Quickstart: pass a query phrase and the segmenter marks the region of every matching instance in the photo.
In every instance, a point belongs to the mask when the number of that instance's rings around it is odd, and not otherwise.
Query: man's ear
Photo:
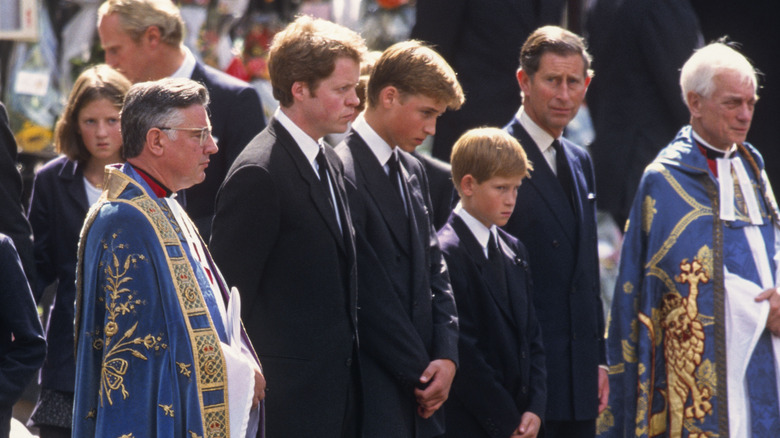
[[[703,98],[697,93],[693,91],[689,91],[686,96],[686,102],[690,113],[692,117],[696,118],[700,117],[701,113],[701,109]]]
[[[519,85],[524,95],[527,94],[527,91],[530,87],[530,78],[522,68],[517,70],[516,75]]]
[[[162,43],[162,39],[160,29],[156,26],[152,25],[147,28],[144,32],[141,37],[141,41],[148,47],[153,49],[158,47]]]
[[[308,84],[302,81],[297,81],[292,84],[291,91],[294,100],[300,101],[307,97],[311,95]]]
[[[463,197],[469,197],[473,195],[477,182],[475,178],[470,174],[465,174],[467,175],[463,176],[460,182],[460,191]]]
[[[167,134],[163,133],[159,128],[152,128],[147,132],[146,139],[146,145],[143,147],[146,149],[153,155],[157,157],[162,156],[164,152],[164,148],[166,144],[168,144],[169,138],[168,140]]]

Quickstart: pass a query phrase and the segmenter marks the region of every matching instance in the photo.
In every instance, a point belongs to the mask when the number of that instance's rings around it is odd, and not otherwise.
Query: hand
[[[765,290],[755,298],[755,302],[769,301],[770,309],[766,324],[766,328],[770,330],[774,336],[780,336],[780,294],[776,288],[771,288],[766,290]]]
[[[263,400],[265,396],[266,382],[263,375],[259,370],[255,369],[255,373],[254,396],[252,402],[252,409],[256,408],[261,400]]]
[[[447,400],[452,381],[456,371],[456,367],[453,361],[446,359],[439,359],[431,362],[425,370],[419,380],[423,384],[429,384],[425,389],[416,388],[414,391],[418,405],[418,415],[426,419],[431,417],[442,405]]]
[[[598,393],[599,403],[598,410],[599,414],[605,410],[608,405],[609,397],[609,380],[607,371],[599,366],[598,373]]]
[[[522,415],[520,424],[510,437],[511,438],[535,438],[538,434],[541,423],[541,419],[535,414],[531,412],[526,412]]]

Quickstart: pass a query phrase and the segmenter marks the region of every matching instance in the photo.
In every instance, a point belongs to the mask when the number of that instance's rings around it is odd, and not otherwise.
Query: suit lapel
[[[311,165],[302,151],[293,138],[281,124],[277,120],[273,119],[271,124],[273,131],[280,143],[285,149],[291,157],[301,177],[309,186],[309,193],[312,201],[320,215],[327,225],[333,236],[338,243],[340,248],[345,251],[344,242],[344,238],[337,222],[333,207],[328,199],[328,195]],[[328,170],[334,181],[336,181],[335,175],[331,163],[331,158],[328,156]],[[335,188],[337,192],[338,183]],[[348,222],[344,222],[345,226]],[[344,229],[348,232],[348,228]]]
[[[534,165],[534,169],[531,173],[531,177],[524,181],[536,190],[547,207],[552,213],[572,245],[576,245],[577,220],[570,207],[568,198],[548,164],[539,147],[515,118],[508,128],[509,133],[518,139],[526,152],[528,158]],[[572,168],[571,160],[568,168]]]
[[[528,263],[506,245],[501,247],[505,256],[505,260],[507,284],[508,293],[510,297],[511,311],[514,316],[513,320],[518,327],[522,328],[526,326],[527,316],[527,301],[530,297],[530,290],[527,289]],[[507,233],[499,229],[499,234],[504,242],[508,241]]]
[[[495,277],[489,266],[482,247],[464,221],[456,214],[452,212],[450,222],[468,255],[476,266],[480,272],[480,280],[489,292],[491,297],[497,306],[510,323],[515,324],[514,318],[511,310],[510,301],[506,295],[501,291],[500,284]]]
[[[347,141],[355,159],[355,165],[361,169],[363,189],[373,201],[375,205],[380,212],[398,245],[404,252],[409,253],[410,232],[404,207],[400,198],[397,194],[379,161],[359,134],[353,131]]]
[[[89,209],[89,204],[86,196],[86,192],[83,181],[83,174],[80,166],[72,161],[68,161],[63,167],[58,175],[61,181],[65,186],[67,192],[74,202],[82,208],[85,214]]]

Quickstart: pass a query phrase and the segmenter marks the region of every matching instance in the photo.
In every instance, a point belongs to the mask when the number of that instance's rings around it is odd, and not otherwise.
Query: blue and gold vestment
[[[610,367],[610,404],[599,420],[598,429],[601,436],[618,437],[729,437],[729,405],[727,395],[726,300],[725,276],[731,274],[758,285],[762,284],[744,227],[755,226],[763,239],[772,274],[775,270],[775,225],[777,221],[777,207],[766,181],[761,155],[750,144],[738,145],[737,153],[744,164],[760,210],[760,225],[751,224],[743,196],[737,191],[734,197],[736,216],[732,222],[720,219],[718,182],[709,170],[707,160],[692,139],[691,126],[686,126],[646,169],[634,200],[624,240],[619,273],[608,328],[608,360]]]
[[[226,334],[215,297],[203,270],[193,258],[176,221],[164,199],[156,197],[146,182],[126,163],[122,169],[107,167],[106,187],[100,200],[90,211],[80,238],[77,284],[76,333],[77,370],[73,425],[73,437],[230,437],[226,366],[220,342],[226,342]]]

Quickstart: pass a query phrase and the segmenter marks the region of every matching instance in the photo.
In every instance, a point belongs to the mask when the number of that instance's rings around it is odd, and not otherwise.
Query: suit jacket
[[[628,216],[632,201],[644,169],[676,133],[689,119],[688,110],[680,95],[679,76],[682,65],[703,41],[696,16],[688,0],[633,1],[613,0],[597,0],[587,15],[587,38],[598,80],[592,81],[587,94],[587,100],[596,135],[590,148],[594,164],[599,195],[599,208],[612,214],[621,229]]]
[[[460,335],[459,346],[460,368],[454,380],[450,399],[447,403],[447,437],[480,438],[506,438],[518,427],[523,412],[532,412],[543,419],[546,406],[546,378],[544,365],[545,359],[540,328],[535,315],[527,251],[521,242],[499,229],[503,252],[507,291],[503,294],[494,274],[487,268],[488,261],[482,247],[464,221],[454,213],[438,234],[451,277],[452,286],[458,308]]]
[[[431,221],[427,178],[421,164],[407,153],[399,151],[399,157],[410,203],[408,217],[401,200],[376,157],[357,132],[353,131],[335,150],[344,163],[350,203],[358,241],[358,267],[360,279],[360,330],[362,339],[361,354],[365,409],[364,428],[365,436],[376,438],[424,437],[437,436],[443,432],[444,420],[442,409],[426,421],[416,414],[417,405],[413,390],[424,370],[433,359],[449,359],[457,364],[457,322],[456,309],[447,271]]]
[[[208,242],[211,224],[214,214],[214,206],[217,193],[232,163],[244,148],[265,126],[265,119],[259,95],[250,85],[198,61],[190,79],[201,83],[208,89],[210,97],[208,108],[214,138],[219,148],[218,152],[211,156],[209,165],[205,170],[206,177],[204,181],[184,191],[184,202],[186,210],[198,228],[204,240]]]
[[[432,206],[433,227],[438,230],[446,224],[448,218],[459,198],[452,181],[451,168],[448,163],[424,154],[413,152],[411,155],[419,160],[424,169],[429,181],[430,195]]]
[[[600,295],[596,224],[595,186],[592,163],[586,151],[565,139],[561,143],[572,174],[574,197],[574,210],[557,178],[546,162],[539,148],[515,118],[505,129],[520,141],[534,167],[531,175],[519,189],[515,210],[504,229],[524,243],[529,252],[537,316],[541,325],[546,356],[548,406],[545,417],[549,420],[583,420],[596,418],[598,403],[598,365],[605,364],[604,333],[604,319]]]
[[[432,43],[458,74],[458,79],[466,95],[466,100],[460,111],[448,111],[438,120],[432,155],[449,163],[451,149],[458,137],[468,129],[480,126],[501,126],[509,120],[520,105],[520,91],[515,72],[518,68],[520,48],[529,34],[542,24],[556,24],[560,22],[565,1],[561,0],[417,0],[416,11],[416,22],[410,37]]]
[[[336,191],[346,213],[341,218],[343,237],[324,189],[312,167],[288,131],[273,118],[267,128],[250,143],[234,162],[218,195],[210,247],[212,255],[223,273],[228,285],[238,287],[242,300],[242,317],[245,327],[262,363],[270,391],[266,400],[267,436],[288,437],[340,437],[349,387],[355,377],[352,362],[357,339],[357,273],[353,234],[343,183],[341,162],[331,148],[325,148],[330,172],[336,183]]]
[[[43,362],[46,349],[46,343],[34,300],[11,239],[0,233],[0,278],[4,284],[0,288],[0,299],[3,303],[0,307],[0,436],[8,436],[12,407],[21,396],[25,388]]]
[[[4,233],[12,239],[24,267],[28,280],[32,283],[34,279],[34,263],[32,238],[32,232],[29,224],[24,214],[22,203],[22,179],[16,167],[17,145],[13,134],[10,128],[8,116],[4,105],[0,101],[0,233]]]
[[[83,169],[77,163],[63,156],[51,160],[38,171],[34,181],[29,214],[29,219],[33,229],[37,279],[36,294],[41,296],[45,287],[56,281],[57,285],[56,297],[47,328],[48,352],[42,371],[42,387],[62,391],[73,392],[75,377],[74,336],[73,326],[76,279],[77,249],[80,232],[89,207],[83,180]]]

